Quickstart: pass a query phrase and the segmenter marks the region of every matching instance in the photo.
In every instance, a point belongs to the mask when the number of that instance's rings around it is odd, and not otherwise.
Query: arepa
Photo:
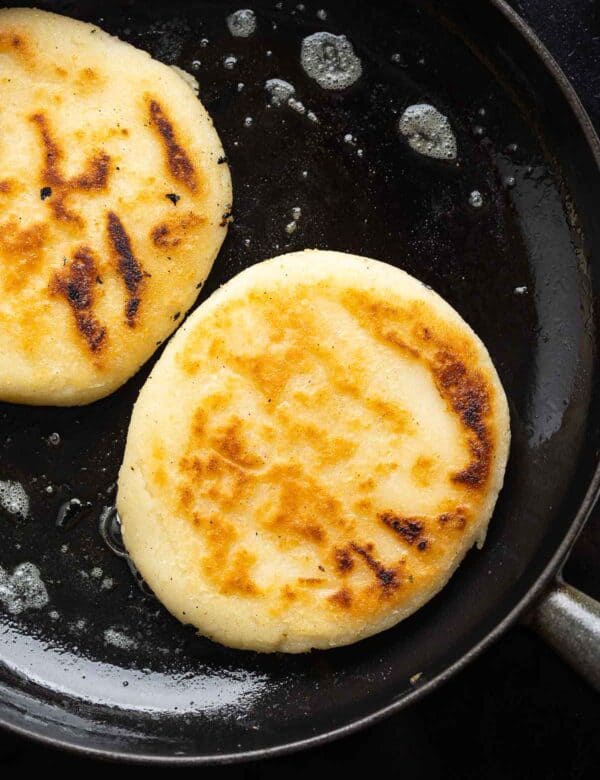
[[[87,403],[111,393],[133,374],[177,326],[197,296],[225,236],[231,203],[231,181],[223,150],[211,120],[191,88],[174,70],[92,25],[37,9],[0,9],[0,400],[20,403],[66,405]]]
[[[508,405],[498,375],[482,342],[444,299],[404,272],[376,261],[335,252],[307,251],[280,256],[247,269],[216,292],[189,318],[155,366],[135,405],[119,480],[117,504],[127,551],[155,594],[175,616],[212,639],[239,649],[293,652],[344,645],[389,628],[418,609],[444,586],[469,549],[483,540],[503,479],[510,441]]]

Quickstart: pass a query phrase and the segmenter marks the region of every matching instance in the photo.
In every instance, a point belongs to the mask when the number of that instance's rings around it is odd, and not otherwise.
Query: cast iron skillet
[[[0,479],[20,481],[32,503],[27,519],[3,513],[0,564],[8,571],[27,560],[38,566],[51,598],[46,608],[0,618],[0,722],[22,734],[91,754],[153,762],[226,762],[282,752],[332,739],[383,717],[430,691],[484,648],[539,598],[538,623],[598,685],[600,664],[592,640],[594,603],[552,581],[592,505],[598,488],[599,378],[595,355],[600,244],[598,141],[580,104],[555,63],[523,23],[501,2],[406,2],[378,3],[307,0],[304,10],[288,0],[281,4],[252,0],[259,27],[253,38],[232,38],[224,22],[237,3],[81,0],[43,4],[101,25],[165,61],[195,72],[230,159],[235,189],[235,221],[202,298],[247,265],[281,252],[306,247],[325,247],[368,255],[400,266],[440,292],[465,317],[488,346],[510,399],[513,439],[507,478],[483,552],[472,551],[447,588],[420,612],[392,630],[351,647],[299,657],[254,655],[221,648],[180,625],[137,585],[126,563],[105,545],[98,531],[100,513],[111,505],[131,407],[151,365],[110,398],[85,408],[60,410],[1,405]],[[363,64],[363,77],[345,93],[324,92],[304,74],[298,61],[301,38],[320,29],[347,34]],[[449,117],[459,140],[458,166],[422,157],[410,150],[396,132],[399,112],[414,102],[430,102]],[[293,82],[299,99],[320,118],[317,124],[289,107],[267,110],[264,82],[273,76]],[[285,233],[294,205],[303,209],[296,233]],[[468,200],[476,189],[484,204],[476,209]],[[232,70],[222,64],[228,54],[238,58]]]

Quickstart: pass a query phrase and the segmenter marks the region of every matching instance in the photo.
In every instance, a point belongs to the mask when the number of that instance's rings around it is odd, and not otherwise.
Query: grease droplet
[[[477,190],[475,190],[470,193],[469,198],[469,203],[472,207],[476,208],[480,208],[483,204],[483,199],[481,193]]]
[[[60,528],[67,530],[71,529],[76,523],[80,521],[86,510],[92,508],[92,503],[89,501],[82,502],[79,498],[73,498],[61,504],[56,520],[56,525]]]
[[[247,9],[240,9],[229,15],[226,20],[227,26],[231,34],[235,37],[250,37],[256,30],[257,23],[254,11]]]
[[[290,97],[287,102],[288,106],[297,112],[301,114],[306,114],[306,108],[302,102],[292,97]]]
[[[48,603],[49,599],[45,585],[41,578],[39,569],[33,563],[25,562],[17,566],[11,575],[0,565],[0,600],[10,615],[18,615],[27,610],[44,608]]]
[[[132,638],[120,631],[113,628],[109,628],[104,631],[104,642],[122,650],[129,650],[137,648],[137,642]]]
[[[434,107],[428,104],[415,104],[406,108],[400,118],[398,127],[400,132],[407,140],[410,147],[419,153],[433,158],[446,160],[455,159],[457,155],[457,143],[448,118],[442,114]]]
[[[362,74],[362,65],[360,60],[356,55],[350,41],[343,35],[337,36],[328,32],[317,32],[307,37],[302,41],[301,54],[301,64],[308,76],[316,81],[322,88],[330,90],[343,90],[355,83]]]
[[[265,88],[269,96],[270,104],[275,107],[283,106],[295,93],[295,87],[290,83],[282,79],[276,78],[268,80],[265,84]]]
[[[8,514],[26,519],[29,513],[30,505],[29,497],[22,484],[16,481],[4,480],[0,480],[0,507]]]

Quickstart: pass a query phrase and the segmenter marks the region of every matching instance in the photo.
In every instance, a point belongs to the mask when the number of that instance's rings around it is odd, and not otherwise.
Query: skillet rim
[[[375,724],[417,701],[436,689],[466,666],[494,642],[527,611],[555,579],[571,548],[600,496],[600,459],[584,497],[567,533],[533,585],[500,622],[460,658],[437,675],[397,701],[342,726],[311,737],[275,746],[226,754],[207,754],[192,756],[161,755],[141,752],[134,753],[86,746],[75,739],[70,740],[46,735],[39,731],[40,723],[33,726],[19,725],[28,717],[15,709],[14,722],[0,710],[0,728],[41,744],[93,759],[141,765],[176,766],[227,765],[285,755],[322,745],[347,736]],[[489,0],[491,6],[501,13],[542,62],[563,95],[582,131],[600,174],[600,139],[574,88],[555,59],[533,30],[506,0]]]

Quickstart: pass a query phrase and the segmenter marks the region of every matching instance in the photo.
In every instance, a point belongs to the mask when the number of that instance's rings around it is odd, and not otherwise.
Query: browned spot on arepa
[[[96,295],[95,291],[98,276],[97,265],[93,252],[89,247],[81,246],[74,254],[72,261],[66,265],[64,270],[55,274],[50,286],[50,292],[55,295],[61,295],[65,300],[71,309],[77,329],[91,352],[96,353],[100,352],[105,344],[107,333],[105,326],[97,319],[94,309]]]
[[[134,327],[141,300],[142,285],[144,278],[143,269],[133,253],[130,238],[118,215],[110,210],[107,215],[107,227],[113,253],[117,268],[127,291],[127,300],[125,310],[126,321],[129,327]]]
[[[174,178],[186,186],[190,191],[195,192],[199,185],[199,177],[196,169],[177,137],[173,121],[169,117],[166,111],[157,99],[150,98],[148,103],[151,126],[155,128],[164,146],[166,161],[170,172]]]

